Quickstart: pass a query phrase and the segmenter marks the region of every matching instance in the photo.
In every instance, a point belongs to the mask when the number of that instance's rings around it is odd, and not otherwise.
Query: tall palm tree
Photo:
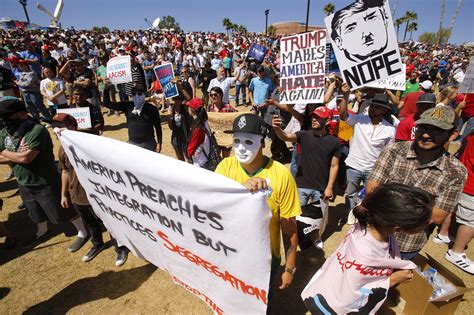
[[[442,31],[442,27],[444,18],[445,8],[445,0],[442,0],[441,7],[441,11],[440,24],[438,34],[438,45],[442,44],[441,43]]]
[[[456,10],[451,21],[451,23],[448,29],[448,33],[447,36],[448,36],[446,40],[448,43],[449,39],[449,38],[452,32],[452,30],[454,26],[458,13],[462,3],[462,0],[458,0]]]
[[[396,12],[398,4],[398,0],[396,0],[394,5],[392,14],[392,18],[395,18],[396,16]]]
[[[404,16],[406,25],[403,41],[407,40],[406,39],[407,32],[408,30],[408,26],[411,21],[413,21],[417,20],[417,13],[413,11],[407,11]]]
[[[323,11],[326,15],[327,16],[332,15],[330,14],[334,13],[335,9],[335,5],[333,3],[329,3],[324,6]]]
[[[409,39],[412,40],[412,35],[413,31],[417,31],[418,30],[418,26],[417,22],[414,22],[410,23],[408,27],[408,31],[410,32],[410,36]]]
[[[222,22],[223,26],[226,30],[227,31],[227,35],[229,35],[229,31],[232,27],[231,28],[232,24],[229,18],[224,18]]]
[[[396,18],[395,23],[397,36],[397,40],[398,40],[399,34],[399,29],[400,27],[405,21],[404,17],[402,17],[397,19]]]

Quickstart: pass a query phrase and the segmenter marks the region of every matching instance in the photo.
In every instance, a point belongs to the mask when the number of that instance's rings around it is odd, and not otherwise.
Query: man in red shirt
[[[419,84],[419,91],[406,94],[402,101],[399,103],[398,107],[400,110],[399,117],[400,121],[410,114],[413,114],[417,112],[416,105],[419,97],[424,93],[430,93],[433,85],[431,81],[427,80]]]
[[[423,112],[431,108],[435,107],[436,103],[436,96],[431,93],[425,93],[420,95],[416,104],[416,113],[410,114],[406,116],[399,124],[396,131],[395,137],[395,141],[414,141],[415,137],[415,121],[418,120]]]

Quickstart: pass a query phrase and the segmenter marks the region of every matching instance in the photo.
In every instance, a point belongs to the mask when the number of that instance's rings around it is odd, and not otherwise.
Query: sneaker
[[[433,238],[433,242],[437,244],[447,244],[451,243],[451,238],[450,240],[449,236],[445,236],[440,234],[438,234]]]
[[[472,274],[474,274],[474,262],[472,261],[468,258],[467,257],[465,253],[460,254],[456,253],[449,249],[445,255],[446,260],[447,260],[466,272]]]
[[[85,243],[89,240],[90,236],[89,235],[85,237],[77,237],[75,241],[68,247],[69,252],[75,252],[77,251],[84,246]]]
[[[84,262],[88,262],[93,260],[105,247],[105,244],[103,244],[99,246],[94,246],[82,257],[82,261]]]
[[[21,210],[27,210],[27,209],[24,203],[22,203],[16,207],[18,208],[16,209]]]
[[[14,172],[9,172],[11,173],[6,174],[4,178],[5,182],[6,181],[13,179],[15,177],[13,173]]]
[[[124,249],[126,250],[120,250],[117,254],[116,260],[115,262],[115,266],[119,267],[123,265],[127,261],[128,255],[128,249]]]
[[[317,241],[313,241],[315,242],[313,243],[316,248],[322,250],[323,250],[324,246],[324,242],[321,240],[315,240]]]
[[[49,231],[38,237],[35,235],[31,238],[22,243],[22,245],[21,245],[23,249],[30,249],[35,247],[44,241],[46,241],[45,240],[49,234]]]

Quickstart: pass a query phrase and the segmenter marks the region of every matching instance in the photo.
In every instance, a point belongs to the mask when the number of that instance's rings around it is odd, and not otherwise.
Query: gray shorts
[[[462,193],[460,197],[456,213],[456,221],[457,223],[465,225],[469,227],[474,228],[474,196],[469,195],[464,193]]]
[[[78,215],[73,208],[62,208],[60,204],[60,192],[59,183],[54,183],[50,185],[32,186],[23,186],[19,185],[20,193],[22,200],[28,211],[29,216],[33,223],[37,223],[44,222],[48,220],[53,224],[57,224],[69,221]]]

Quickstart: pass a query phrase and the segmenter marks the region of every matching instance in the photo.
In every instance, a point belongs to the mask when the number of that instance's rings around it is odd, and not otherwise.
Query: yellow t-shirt
[[[267,192],[267,201],[272,214],[270,225],[270,231],[271,251],[273,256],[279,258],[280,256],[280,218],[290,218],[295,217],[301,214],[301,208],[298,196],[297,186],[294,179],[288,169],[280,163],[270,159],[266,166],[253,175],[249,175],[243,168],[235,156],[224,159],[217,167],[215,172],[232,179],[242,184],[252,177],[257,177],[269,180],[269,188]]]

